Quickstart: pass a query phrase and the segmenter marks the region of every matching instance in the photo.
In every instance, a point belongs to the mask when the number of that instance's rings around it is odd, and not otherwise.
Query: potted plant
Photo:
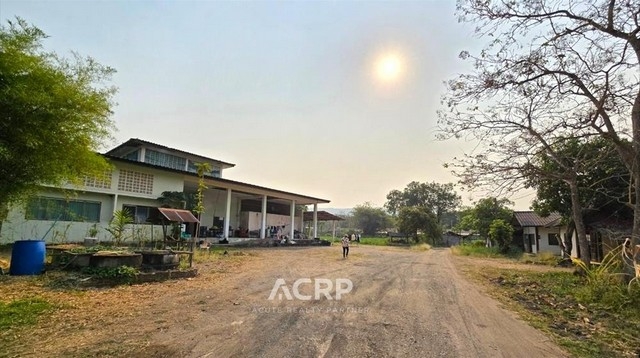
[[[98,240],[96,237],[99,231],[97,224],[94,223],[88,230],[87,235],[89,236],[85,237],[84,242],[85,246],[90,246],[88,247],[94,246],[97,244]]]

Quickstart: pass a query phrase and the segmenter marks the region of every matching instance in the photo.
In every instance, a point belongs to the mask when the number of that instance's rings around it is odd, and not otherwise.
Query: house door
[[[600,233],[599,232],[595,232],[591,237],[589,244],[591,253],[591,260],[597,261],[598,262],[602,261],[603,257],[602,237]]]
[[[534,236],[533,234],[526,234],[525,237],[525,251],[528,253],[532,253],[532,248],[533,244]]]

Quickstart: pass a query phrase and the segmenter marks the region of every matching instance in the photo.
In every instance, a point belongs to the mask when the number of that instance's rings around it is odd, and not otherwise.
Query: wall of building
[[[226,190],[207,190],[204,194],[203,202],[205,211],[202,214],[200,219],[201,225],[210,228],[213,226],[215,217],[222,218],[226,217],[226,206],[227,194]],[[239,199],[232,193],[230,211],[230,216],[229,225],[234,229],[238,227],[240,222],[239,213]]]
[[[242,212],[240,225],[249,229],[249,231],[260,230],[262,223],[262,213],[258,212]],[[266,223],[267,228],[274,226],[286,227],[282,231],[283,233],[288,235],[290,233],[291,219],[289,215],[267,214]],[[296,216],[294,222],[295,230],[301,231],[302,225],[302,216]]]
[[[558,234],[558,240],[562,240],[561,239],[565,232],[565,230],[557,227],[553,228],[548,228],[540,227],[538,228],[539,240],[539,245],[538,252],[551,252],[557,255],[561,255],[562,251],[560,245],[549,245],[549,234],[553,233]]]
[[[115,163],[115,168],[111,174],[110,180],[95,182],[85,182],[86,185],[79,187],[66,186],[62,189],[46,187],[37,195],[46,197],[100,202],[100,223],[45,220],[26,220],[25,204],[14,205],[10,210],[7,218],[0,229],[0,242],[5,243],[28,239],[45,239],[48,243],[59,242],[78,242],[83,241],[91,227],[95,224],[99,231],[97,238],[101,240],[108,240],[112,237],[104,228],[108,227],[114,210],[121,210],[124,204],[157,207],[158,203],[156,199],[165,191],[183,191],[184,181],[180,174],[169,173],[151,168],[140,167],[125,163]],[[152,180],[152,184],[147,192],[136,192],[118,189],[121,170],[142,174],[147,179]],[[162,227],[145,225],[135,225],[136,230],[147,232],[150,237],[152,230],[154,237],[162,237]],[[128,185],[128,189],[140,189]],[[129,229],[134,230],[133,226]]]

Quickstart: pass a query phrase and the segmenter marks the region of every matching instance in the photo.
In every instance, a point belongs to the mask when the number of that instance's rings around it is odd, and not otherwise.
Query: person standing
[[[342,240],[343,258],[347,258],[348,257],[349,249],[349,236],[345,234],[342,239]]]

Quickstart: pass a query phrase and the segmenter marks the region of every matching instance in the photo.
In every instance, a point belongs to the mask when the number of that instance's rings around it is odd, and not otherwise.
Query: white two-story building
[[[282,234],[293,237],[295,231],[302,231],[304,206],[312,205],[316,213],[318,204],[330,202],[327,200],[223,178],[223,173],[236,165],[138,139],[131,139],[102,155],[112,164],[112,170],[103,178],[86,178],[81,187],[44,187],[40,193],[26,204],[14,206],[0,228],[1,242],[12,242],[17,240],[45,238],[46,242],[79,241],[86,237],[92,227],[98,228],[98,240],[109,240],[110,234],[103,229],[108,226],[116,210],[127,210],[136,221],[130,230],[149,239],[158,239],[164,234],[157,220],[164,216],[158,210],[163,192],[176,192],[195,193],[198,187],[197,163],[208,163],[212,169],[203,179],[207,187],[203,199],[205,210],[200,219],[201,229],[198,236],[215,235],[226,238],[249,235],[258,238],[267,238],[276,226]],[[313,235],[317,237],[317,218],[313,225]],[[195,227],[187,229],[195,235]]]

